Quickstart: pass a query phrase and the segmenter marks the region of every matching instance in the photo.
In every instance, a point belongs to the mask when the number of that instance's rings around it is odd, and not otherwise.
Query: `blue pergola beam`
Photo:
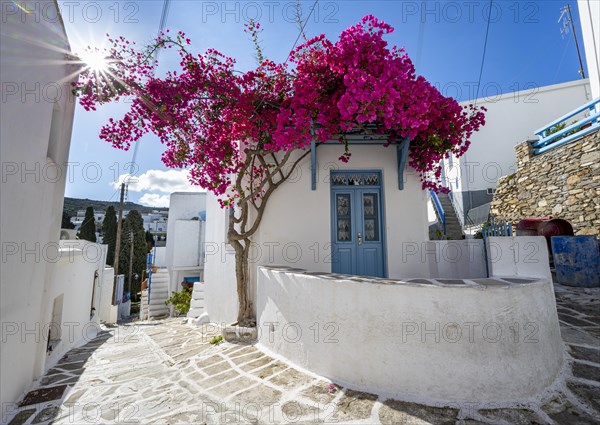
[[[409,148],[410,144],[410,140],[407,136],[401,143],[397,145],[397,153],[398,175],[398,184],[399,190],[404,190],[404,172],[408,156]]]
[[[404,186],[404,172],[406,165],[410,144],[410,140],[407,136],[401,143],[396,144],[397,154],[398,178],[398,182],[399,190],[403,190]],[[311,143],[311,190],[316,190],[317,178],[317,166],[316,162],[317,154],[317,145],[314,139]],[[387,139],[377,139],[375,140],[351,140],[347,142],[350,144],[386,144],[388,143]],[[335,140],[325,142],[325,144],[332,144],[336,143],[339,144],[339,141]]]

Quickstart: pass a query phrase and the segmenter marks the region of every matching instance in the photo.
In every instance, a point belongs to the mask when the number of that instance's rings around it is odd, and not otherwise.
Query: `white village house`
[[[600,2],[592,0],[578,0],[577,9],[581,26],[583,51],[587,68],[586,78],[563,83],[540,87],[533,83],[524,84],[519,91],[508,93],[499,93],[493,88],[488,95],[478,99],[473,99],[460,103],[464,105],[472,103],[488,108],[486,115],[486,125],[473,135],[471,146],[465,155],[458,159],[450,158],[444,161],[445,184],[453,192],[450,199],[445,195],[439,195],[444,207],[452,207],[454,211],[445,212],[457,217],[459,223],[464,230],[480,225],[486,220],[490,210],[490,205],[500,177],[514,174],[517,170],[514,146],[525,141],[538,139],[533,131],[600,96]],[[582,112],[569,119],[567,125],[585,116]],[[430,204],[429,215],[431,221],[437,219]]]
[[[2,340],[0,347],[0,400],[3,419],[16,410],[16,402],[35,380],[56,364],[67,351],[94,338],[99,330],[100,310],[110,310],[112,286],[112,269],[105,269],[106,246],[74,240],[59,240],[68,160],[75,103],[69,84],[78,78],[78,68],[73,62],[68,41],[56,1],[44,0],[35,3],[53,19],[42,19],[34,13],[26,14],[13,3],[2,4],[2,56],[1,60],[2,96],[0,143],[2,162],[2,181],[0,190],[2,255],[0,297]],[[108,295],[102,297],[103,285]]]
[[[445,185],[452,191],[452,204],[463,227],[477,226],[487,219],[490,204],[499,178],[516,172],[516,159],[514,146],[527,140],[535,139],[534,130],[593,99],[589,79],[580,79],[573,81],[549,86],[530,88],[522,91],[495,95],[460,103],[464,105],[471,103],[486,107],[486,124],[472,137],[469,149],[461,158],[444,159]]]

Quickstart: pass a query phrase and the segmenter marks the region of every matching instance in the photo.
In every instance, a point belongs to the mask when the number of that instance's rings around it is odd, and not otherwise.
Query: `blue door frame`
[[[331,171],[331,192],[332,266],[332,272],[337,273],[365,276],[382,277],[387,277],[385,242],[385,233],[382,191],[382,178],[381,171]]]

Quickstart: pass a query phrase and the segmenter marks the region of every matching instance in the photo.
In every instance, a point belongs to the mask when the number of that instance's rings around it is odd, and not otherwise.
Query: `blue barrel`
[[[553,256],[556,273],[556,278],[558,283],[569,286],[586,287],[600,287],[600,255],[598,242],[594,236],[552,236],[551,240]]]

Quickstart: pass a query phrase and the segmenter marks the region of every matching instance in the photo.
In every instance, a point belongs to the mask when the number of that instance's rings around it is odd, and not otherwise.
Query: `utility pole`
[[[577,51],[580,68],[579,72],[583,80],[586,78],[579,47],[576,33],[573,21],[570,5],[568,4],[561,9],[561,14],[559,18],[558,23],[562,22],[561,35],[568,33],[570,25],[572,31]],[[565,19],[565,13],[567,16]]]
[[[113,287],[113,305],[115,305],[117,284],[119,265],[120,250],[122,225],[123,209],[124,205],[125,183],[121,183],[120,201],[117,224],[116,243],[115,247],[114,268],[114,274],[115,272]]]
[[[130,243],[130,250],[129,269],[128,286],[128,290],[130,301],[131,299],[131,290],[132,284],[131,286],[132,272],[133,265],[134,249],[134,237],[133,230],[131,230],[130,233],[130,239],[129,237]]]

